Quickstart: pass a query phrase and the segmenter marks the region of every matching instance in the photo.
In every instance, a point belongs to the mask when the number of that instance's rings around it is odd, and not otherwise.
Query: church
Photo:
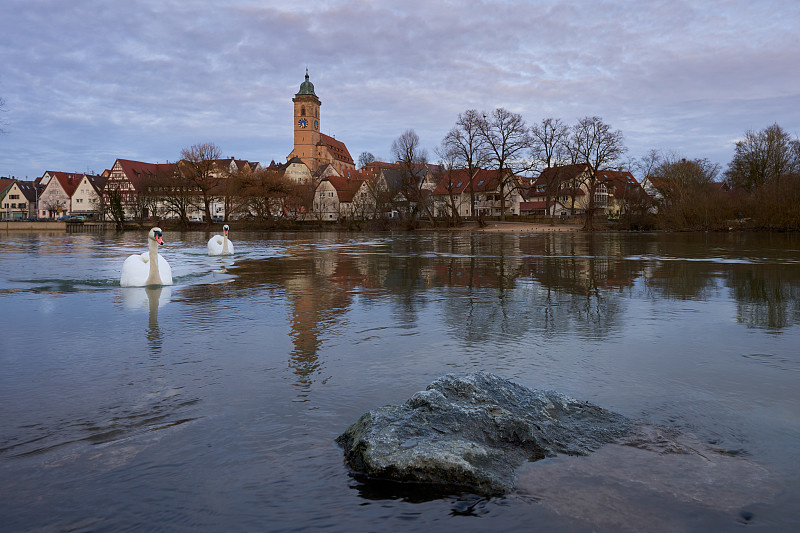
[[[307,166],[312,175],[316,175],[319,170],[331,165],[340,176],[347,175],[347,171],[355,170],[354,162],[345,144],[321,132],[320,100],[314,91],[314,85],[310,82],[308,71],[306,70],[305,81],[301,83],[299,91],[293,98],[294,106],[293,128],[294,132],[294,148],[287,158],[287,162],[300,161]]]

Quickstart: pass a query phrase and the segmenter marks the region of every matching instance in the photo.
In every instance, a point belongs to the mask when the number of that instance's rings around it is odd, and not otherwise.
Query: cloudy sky
[[[407,129],[414,129],[431,153],[464,109],[491,110],[501,106],[521,114],[529,125],[554,116],[570,124],[585,116],[597,116],[623,133],[629,157],[639,158],[652,148],[671,150],[686,158],[707,158],[726,167],[738,137],[777,122],[794,137],[800,135],[800,2],[793,0],[501,1],[409,0],[390,2],[362,0],[292,1],[244,0],[4,0],[0,5],[0,96],[6,103],[0,115],[0,176],[38,177],[48,170],[100,173],[119,158],[156,162],[178,159],[181,149],[203,142],[215,142],[226,156],[264,162],[284,160],[292,148],[292,100],[307,70],[322,102],[321,131],[345,142],[355,160],[362,151],[389,160],[391,142]]]

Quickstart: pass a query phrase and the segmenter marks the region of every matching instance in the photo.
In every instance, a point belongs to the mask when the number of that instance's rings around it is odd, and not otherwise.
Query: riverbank
[[[558,224],[536,223],[513,221],[488,221],[485,226],[480,226],[476,221],[467,221],[460,226],[454,227],[439,226],[435,227],[421,225],[416,231],[441,231],[491,233],[538,233],[561,232],[577,232],[583,227],[579,224]],[[0,231],[18,230],[23,231],[51,231],[56,230],[76,232],[115,230],[112,222],[86,223],[72,224],[56,221],[44,222],[23,222],[0,222]],[[290,224],[275,226],[266,226],[262,224],[250,222],[231,222],[230,225],[234,228],[253,231],[298,230],[312,231],[327,230],[340,231],[346,228],[341,225],[328,224],[330,225]],[[215,223],[208,226],[204,224],[193,223],[186,229],[173,221],[156,221],[144,224],[132,223],[126,224],[125,230],[137,231],[157,225],[168,231],[216,231],[223,223]]]
[[[0,221],[0,231],[63,231],[76,233],[87,232],[102,232],[115,229],[113,223],[101,221],[99,222],[76,222],[54,221]]]
[[[424,230],[453,231],[457,232],[461,231],[465,232],[486,233],[538,233],[561,232],[579,232],[583,227],[579,224],[557,224],[537,223],[513,221],[492,221],[481,227],[477,222],[467,221],[463,225],[456,227],[419,228]]]
[[[581,231],[582,226],[578,224],[560,224],[554,225],[538,223],[510,222],[492,222],[481,228],[477,228],[473,231],[484,233],[532,233],[555,232],[576,232]]]

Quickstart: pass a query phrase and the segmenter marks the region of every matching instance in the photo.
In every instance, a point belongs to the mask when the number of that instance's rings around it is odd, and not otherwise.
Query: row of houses
[[[395,218],[407,213],[428,214],[438,218],[484,216],[489,217],[523,215],[575,216],[583,214],[589,203],[587,178],[591,169],[585,164],[548,168],[535,178],[512,175],[509,170],[501,176],[496,170],[479,169],[471,173],[466,169],[449,169],[433,164],[409,166],[398,163],[373,162],[361,168],[337,170],[333,165],[323,165],[313,173],[301,159],[294,157],[282,164],[271,163],[264,168],[260,163],[232,158],[214,161],[209,174],[216,184],[210,191],[210,214],[213,219],[226,220],[230,218],[253,215],[230,201],[231,188],[224,186],[226,182],[245,173],[255,175],[262,171],[269,171],[290,186],[301,186],[312,192],[303,205],[292,207],[293,217],[329,221],[348,219]],[[177,216],[168,202],[150,201],[145,208],[141,199],[147,190],[151,194],[157,182],[162,189],[180,170],[181,162],[165,163],[149,163],[117,158],[111,168],[99,175],[48,171],[32,182],[0,177],[0,220],[55,219],[78,216],[90,220],[107,218],[110,193],[116,192],[127,219]],[[597,173],[597,185],[593,188],[594,206],[609,217],[619,216],[631,200],[647,194],[629,172],[605,170]],[[194,194],[195,198],[181,215],[191,220],[204,220],[208,217],[198,189]],[[267,200],[276,204],[273,213],[286,213],[289,208],[281,194],[272,193]]]
[[[369,211],[369,202],[375,202],[375,191],[396,191],[389,206],[413,205],[427,201],[434,216],[439,218],[483,216],[487,217],[544,215],[565,217],[583,215],[589,205],[589,180],[590,168],[588,164],[568,165],[546,169],[536,178],[512,175],[509,170],[502,176],[496,170],[478,169],[471,174],[467,168],[446,169],[438,165],[427,165],[410,172],[398,163],[372,162],[358,171],[349,171],[346,176],[331,174],[321,178],[315,194],[314,212],[329,220],[345,217],[364,218],[361,213]],[[594,191],[594,205],[600,214],[613,218],[619,217],[633,202],[638,202],[649,196],[630,172],[609,170],[598,171]],[[410,176],[412,181],[411,188],[406,184]]]
[[[105,180],[98,176],[74,173],[47,171],[43,176],[32,181],[9,178],[0,178],[0,205],[3,209],[0,213],[0,220],[55,219],[71,215],[82,216],[93,216],[96,212],[98,198]]]

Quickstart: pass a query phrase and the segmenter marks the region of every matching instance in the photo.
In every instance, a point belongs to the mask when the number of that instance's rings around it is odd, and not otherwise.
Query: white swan
[[[223,235],[214,235],[208,242],[208,255],[230,255],[234,254],[234,250],[233,243],[228,239],[229,227],[227,224],[223,226]]]
[[[148,235],[149,251],[141,254],[135,254],[128,257],[123,263],[120,286],[141,286],[164,285],[172,285],[172,274],[170,265],[157,251],[159,245],[163,245],[162,230],[156,227],[150,230]]]

